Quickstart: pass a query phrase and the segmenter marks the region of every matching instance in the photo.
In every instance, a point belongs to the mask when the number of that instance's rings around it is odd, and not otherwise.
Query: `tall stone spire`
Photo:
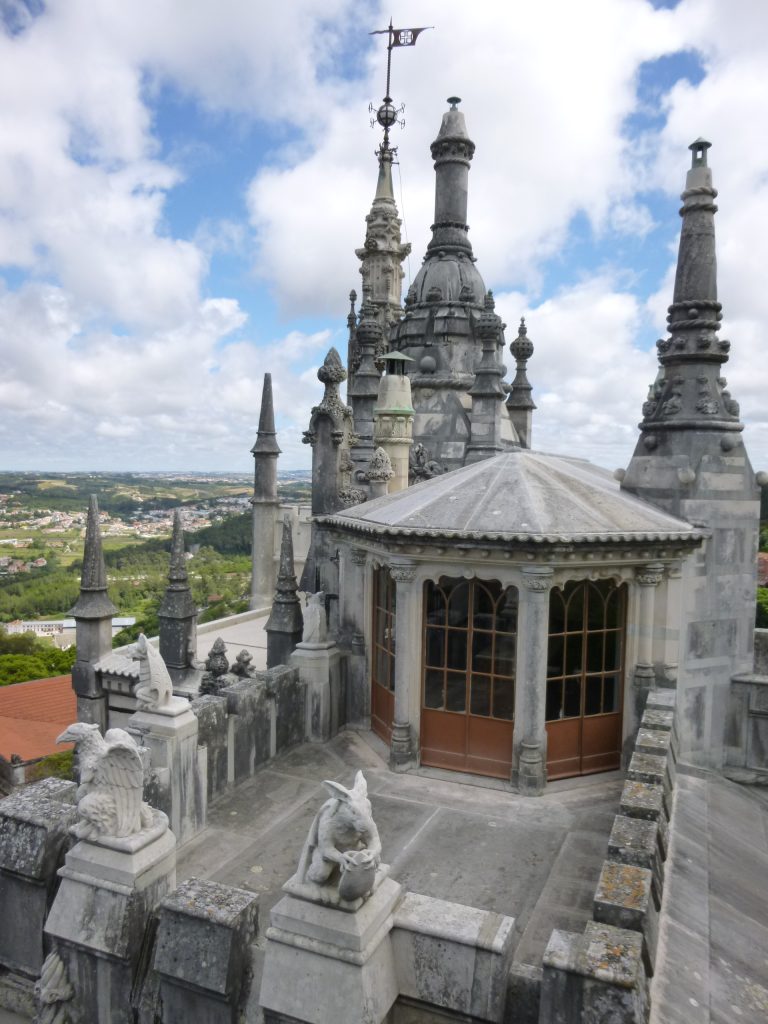
[[[272,611],[264,628],[267,633],[267,667],[271,668],[280,664],[286,664],[290,655],[302,638],[303,628],[303,620],[294,565],[292,530],[290,516],[286,515],[283,521],[283,527],[278,575]]]
[[[413,432],[414,450],[439,470],[455,469],[465,464],[472,427],[470,416],[475,370],[482,362],[482,341],[477,332],[485,310],[486,287],[476,265],[468,235],[467,217],[469,169],[476,148],[467,132],[464,115],[458,108],[459,98],[450,97],[431,151],[435,168],[435,221],[424,261],[405,299],[405,314],[390,330],[390,349],[411,357],[407,372],[411,381],[414,412]],[[501,445],[508,449],[516,441],[507,416],[503,419]]]
[[[108,596],[106,574],[99,524],[99,513],[96,495],[91,495],[87,517],[80,595],[71,612],[76,621],[76,645],[77,657],[72,670],[72,685],[77,697],[78,720],[97,723],[104,729],[107,723],[106,699],[96,665],[112,648],[112,616],[118,612]]]
[[[467,212],[469,167],[475,151],[475,143],[468,137],[464,115],[458,108],[460,98],[453,96],[447,100],[451,107],[443,116],[437,138],[431,145],[431,153],[435,163],[436,179],[434,223],[432,227],[432,238],[427,249],[428,253],[439,251],[461,251],[472,257],[472,248],[468,238]]]
[[[277,488],[277,461],[281,451],[276,439],[271,374],[265,373],[264,378],[257,439],[251,450],[254,457],[254,492],[250,502],[252,507],[252,577],[250,605],[252,609],[267,607],[271,601],[274,588],[274,547],[275,525],[279,507]]]
[[[376,361],[383,349],[383,330],[378,318],[374,304],[370,299],[362,303],[356,334],[359,362],[353,378],[348,382],[347,397],[353,414],[354,430],[357,439],[352,448],[351,458],[357,468],[362,469],[367,465],[374,451],[373,436],[373,412],[378,393],[381,373]]]
[[[722,315],[717,295],[714,221],[716,192],[707,162],[709,143],[700,138],[691,145],[692,161],[682,198],[682,226],[673,299],[668,311],[668,336],[658,341],[660,372],[644,405],[638,443],[622,481],[623,488],[666,510],[712,532],[704,547],[703,564],[686,565],[685,572],[696,578],[683,579],[682,592],[696,595],[680,608],[681,659],[679,666],[655,666],[665,684],[676,671],[681,715],[680,757],[715,769],[723,763],[723,711],[727,703],[731,675],[752,670],[756,572],[755,555],[759,522],[759,490],[742,439],[738,404],[730,397],[722,371],[731,343],[718,337]]]
[[[524,318],[521,318],[518,336],[510,345],[510,350],[516,361],[516,374],[507,397],[506,406],[513,427],[523,448],[531,448],[532,422],[532,414],[536,407],[531,397],[532,387],[527,377],[527,362],[533,354],[534,347],[527,335],[527,329]]]
[[[182,683],[188,675],[195,671],[197,610],[190,589],[185,561],[185,547],[180,510],[176,509],[174,513],[168,585],[163,596],[158,613],[159,623],[159,650],[174,683]]]

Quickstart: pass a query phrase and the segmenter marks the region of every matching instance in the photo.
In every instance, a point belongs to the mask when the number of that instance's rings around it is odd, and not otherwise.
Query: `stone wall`
[[[768,785],[768,629],[755,629],[754,672],[740,673],[731,677],[728,707],[725,728],[725,761],[724,774],[736,781]]]
[[[199,697],[191,702],[191,707],[199,721],[198,743],[207,747],[207,788],[209,801],[221,794],[229,785],[238,783],[251,776],[255,770],[271,758],[304,741],[306,714],[306,688],[296,668],[278,666],[225,686],[218,694]]]
[[[593,904],[593,921],[588,923],[583,934],[554,930],[544,955],[539,1024],[581,1024],[585,1021],[609,1020],[618,1024],[644,1024],[649,1013],[664,888],[664,866],[667,856],[678,747],[675,710],[676,690],[662,689],[649,692],[620,801],[620,812],[615,818]]]

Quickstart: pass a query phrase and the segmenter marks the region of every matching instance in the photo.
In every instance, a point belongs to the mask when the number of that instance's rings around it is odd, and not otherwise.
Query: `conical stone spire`
[[[196,630],[197,610],[191,593],[186,569],[184,540],[180,510],[174,511],[173,528],[168,584],[159,608],[159,649],[174,682],[181,682],[188,672],[193,671],[196,651]]]
[[[80,595],[71,613],[77,619],[99,619],[116,615],[118,611],[108,597],[107,590],[106,571],[101,540],[98,503],[95,495],[91,495],[87,515],[82,574],[81,579]]]
[[[689,763],[720,769],[724,759],[723,713],[728,704],[733,674],[753,671],[756,565],[755,560],[759,523],[759,489],[742,440],[738,406],[727,391],[721,368],[728,358],[730,342],[717,338],[722,315],[717,296],[714,220],[716,192],[707,163],[708,142],[699,139],[691,145],[693,157],[682,198],[682,227],[673,300],[668,313],[669,336],[658,341],[660,372],[644,404],[639,441],[623,479],[622,487],[647,501],[711,532],[696,562],[683,565],[682,600],[677,596],[675,632],[681,639],[679,665],[656,665],[657,685],[676,685],[678,693],[680,758]]]
[[[265,626],[268,635],[267,646],[267,667],[271,668],[280,664],[286,664],[290,655],[302,638],[303,628],[303,618],[295,573],[291,519],[287,514],[283,521],[279,568],[274,600],[271,613]]]
[[[277,462],[281,451],[276,439],[271,373],[265,373],[264,377],[257,439],[251,450],[254,458],[254,491],[250,502],[252,506],[252,578],[250,608],[255,609],[269,607],[274,587],[274,529],[279,506],[277,487]]]
[[[496,313],[492,292],[488,291],[485,299],[484,310],[477,325],[477,336],[482,345],[482,354],[475,371],[475,380],[469,391],[472,402],[470,417],[471,434],[465,458],[467,464],[493,456],[502,450],[501,437],[501,420],[504,397],[501,381],[504,371],[499,359],[499,350],[502,344],[502,321]]]

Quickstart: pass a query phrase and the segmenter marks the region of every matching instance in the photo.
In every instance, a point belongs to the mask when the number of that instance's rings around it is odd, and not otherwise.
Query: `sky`
[[[768,372],[764,336],[768,315],[768,4],[763,0],[536,0],[481,0],[470,9],[465,0],[289,0],[0,0],[0,470],[250,471],[264,371],[273,375],[281,469],[308,468],[311,454],[300,438],[323,391],[315,372],[332,344],[345,354],[349,290],[359,287],[359,248],[376,186],[378,132],[370,127],[369,103],[380,104],[385,88],[385,37],[368,34],[393,19],[396,27],[435,26],[393,56],[392,96],[405,107],[394,179],[404,238],[413,243],[404,285],[419,269],[433,217],[434,173],[429,151],[449,95],[458,95],[476,150],[470,177],[468,221],[477,264],[513,339],[523,314],[536,350],[528,366],[535,399],[533,447],[585,456],[610,469],[626,465],[636,442],[641,406],[656,371],[655,340],[664,334],[680,226],[678,211],[693,139],[707,137],[720,210],[716,218],[722,334],[733,342],[725,374],[742,411],[747,448],[757,469],[768,469]]]

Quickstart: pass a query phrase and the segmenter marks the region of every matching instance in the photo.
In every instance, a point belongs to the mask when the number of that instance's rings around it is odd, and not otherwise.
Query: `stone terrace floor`
[[[328,795],[320,782],[330,778],[350,786],[358,767],[365,771],[374,815],[383,843],[383,860],[390,865],[391,876],[407,890],[512,916],[517,920],[517,962],[538,966],[553,927],[581,931],[591,915],[592,901],[623,782],[619,772],[552,784],[542,798],[523,798],[498,785],[479,785],[468,777],[439,772],[392,774],[383,759],[384,747],[373,735],[344,732],[326,745],[306,744],[276,759],[208,809],[208,829],[179,852],[178,878],[202,877],[256,891],[260,896],[260,946],[269,920],[269,910],[281,896],[280,886],[293,874],[313,817]]]

